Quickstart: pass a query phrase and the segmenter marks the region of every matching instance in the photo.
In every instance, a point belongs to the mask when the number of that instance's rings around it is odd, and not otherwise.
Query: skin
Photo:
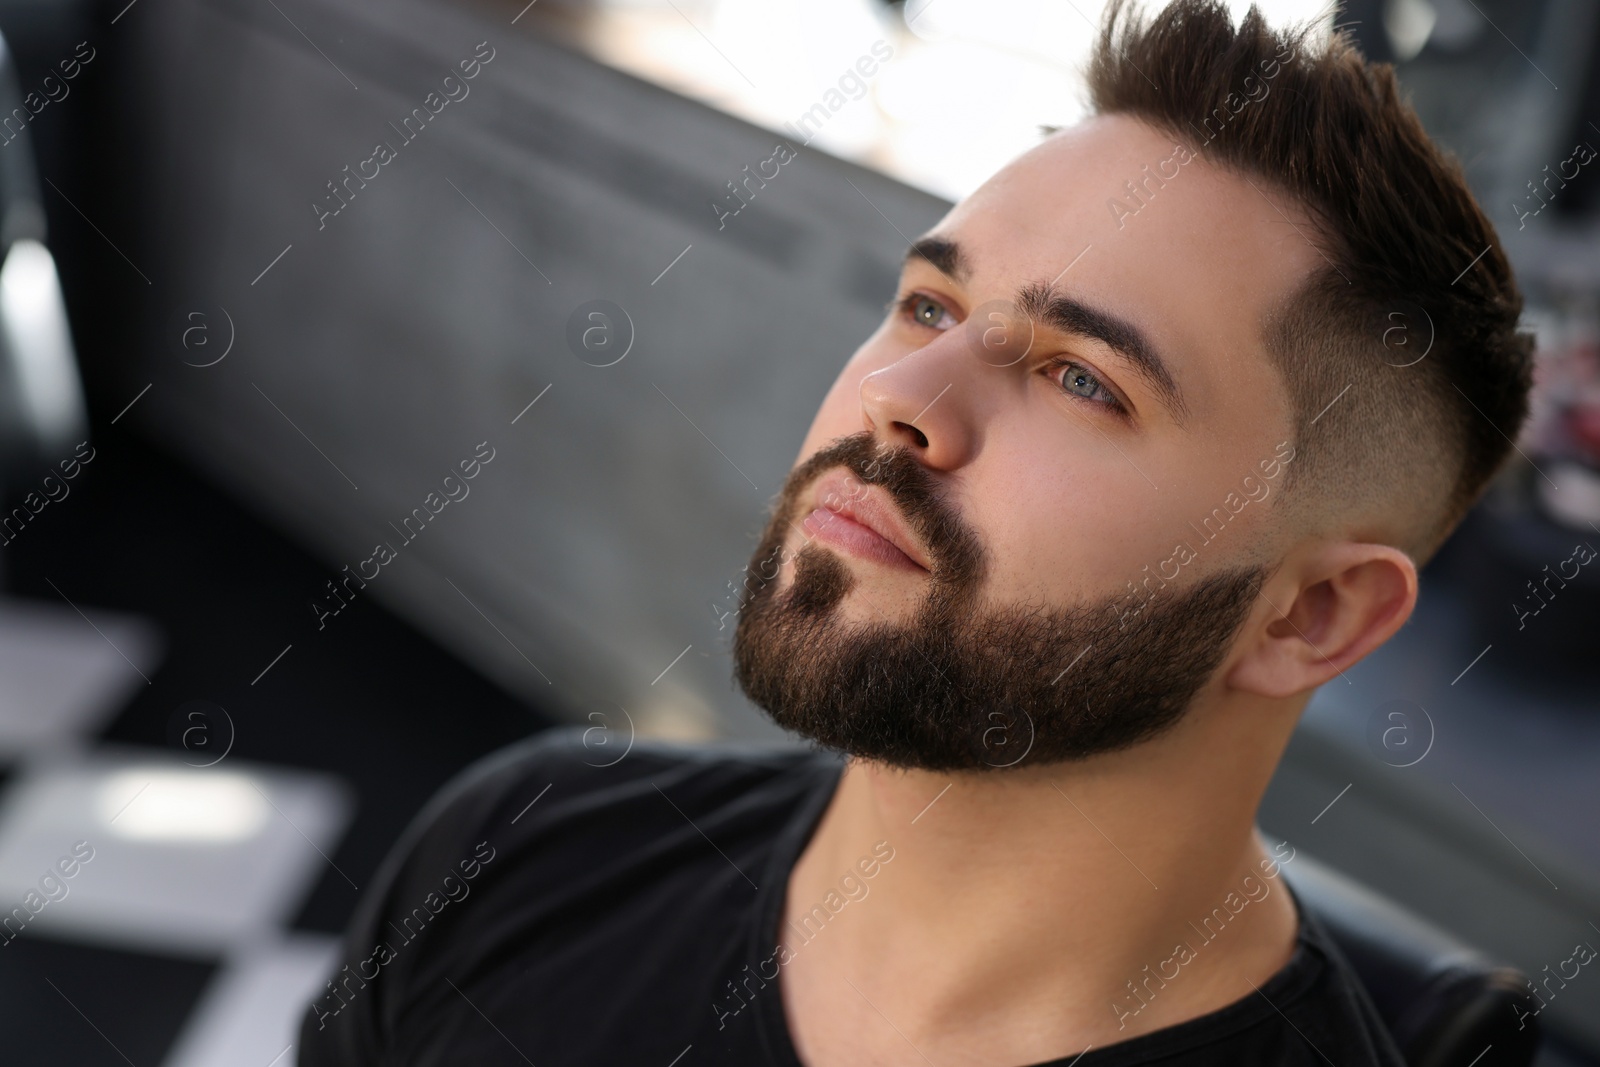
[[[1179,583],[1254,559],[1278,564],[1225,658],[1177,727],[1134,748],[1065,765],[1029,763],[990,773],[911,772],[855,759],[789,879],[784,918],[797,921],[881,840],[897,850],[863,901],[850,905],[781,969],[780,987],[791,1036],[805,1064],[1009,1065],[1069,1056],[1192,1019],[1253,993],[1291,958],[1297,919],[1281,878],[1121,1028],[1111,1004],[1128,996],[1125,983],[1161,960],[1268,855],[1253,828],[1260,799],[1310,693],[1383,643],[1408,618],[1416,596],[1416,567],[1375,520],[1331,514],[1293,528],[1273,508],[1270,501],[1248,504],[1179,576]],[[1272,188],[1195,159],[1119,228],[1106,203],[1145,167],[1173,155],[1173,140],[1132,118],[1103,115],[1057,134],[1004,168],[930,231],[961,244],[971,275],[953,279],[919,256],[907,261],[898,292],[932,299],[911,315],[896,309],[850,359],[820,407],[796,463],[842,435],[864,430],[913,450],[991,553],[983,595],[995,602],[1059,605],[1112,596],[1195,534],[1190,529],[1293,434],[1287,394],[1261,343],[1260,323],[1321,261],[1306,214]],[[1100,341],[1041,329],[1003,360],[977,351],[961,321],[991,301],[1010,301],[1021,284],[1054,280],[1059,290],[1135,323],[1164,354],[1188,402],[1179,422],[1131,366]],[[927,591],[928,574],[835,548],[857,580],[838,608],[849,619],[905,619]],[[1109,411],[1081,374],[1090,373],[1129,410],[1126,420]],[[806,533],[796,525],[777,582],[785,588]],[[1050,370],[1050,358],[1071,357],[1079,367]],[[1095,399],[1062,390],[1070,378]],[[1093,651],[1071,669],[1094,670]]]

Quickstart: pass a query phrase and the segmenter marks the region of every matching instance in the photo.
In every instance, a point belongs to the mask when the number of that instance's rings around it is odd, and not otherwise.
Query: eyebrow
[[[919,258],[924,259],[944,275],[959,282],[964,282],[970,278],[971,272],[970,264],[960,246],[948,239],[935,236],[925,236],[910,244],[904,258],[906,262]]]

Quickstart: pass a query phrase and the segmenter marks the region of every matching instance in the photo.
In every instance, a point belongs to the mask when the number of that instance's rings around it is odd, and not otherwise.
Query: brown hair
[[[1283,376],[1293,409],[1297,454],[1286,482],[1315,485],[1315,493],[1285,493],[1291,509],[1315,501],[1311,514],[1325,517],[1333,509],[1358,524],[1372,522],[1420,562],[1433,554],[1506,459],[1528,411],[1533,337],[1516,330],[1523,301],[1493,227],[1475,200],[1455,159],[1432,142],[1398,88],[1391,64],[1369,64],[1342,30],[1320,43],[1313,23],[1273,31],[1253,5],[1237,28],[1221,0],[1176,0],[1149,20],[1124,0],[1111,0],[1088,70],[1089,103],[1096,114],[1128,114],[1195,148],[1203,158],[1259,182],[1269,200],[1286,194],[1316,222],[1309,236],[1326,261],[1262,327],[1262,342]]]

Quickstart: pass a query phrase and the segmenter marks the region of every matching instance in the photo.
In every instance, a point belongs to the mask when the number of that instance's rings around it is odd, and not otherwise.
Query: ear
[[[1229,686],[1276,699],[1298,695],[1338,676],[1391,637],[1410,616],[1417,596],[1416,567],[1408,555],[1392,546],[1351,542],[1323,544],[1294,568],[1285,567],[1261,589],[1265,602],[1252,617],[1242,653],[1225,679]]]

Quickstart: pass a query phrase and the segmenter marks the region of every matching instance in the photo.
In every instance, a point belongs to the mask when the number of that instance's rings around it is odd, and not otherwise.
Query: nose
[[[864,423],[884,445],[907,447],[924,465],[943,470],[957,469],[973,459],[982,438],[979,423],[984,383],[978,380],[976,372],[984,366],[966,350],[964,327],[954,327],[930,343],[863,377],[860,386],[860,399]]]

